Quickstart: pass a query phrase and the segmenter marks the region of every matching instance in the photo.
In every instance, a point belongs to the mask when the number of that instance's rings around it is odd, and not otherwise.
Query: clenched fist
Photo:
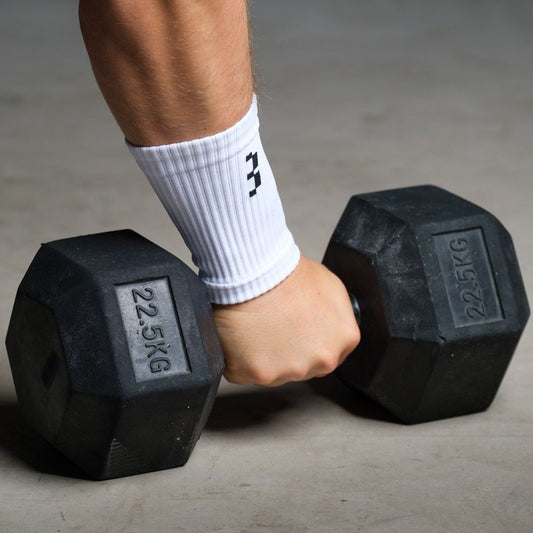
[[[348,294],[342,282],[322,264],[302,256],[295,271],[280,284],[268,292],[254,299],[240,304],[215,306],[214,314],[226,361],[225,378],[231,382],[241,384],[254,384],[266,386],[276,386],[292,381],[301,381],[316,377],[321,377],[333,372],[356,347],[360,339],[360,335]]]

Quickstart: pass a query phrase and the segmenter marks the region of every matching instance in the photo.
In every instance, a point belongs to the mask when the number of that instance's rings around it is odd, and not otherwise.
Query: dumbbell
[[[361,343],[335,373],[342,381],[373,399],[404,423],[412,424],[478,412],[487,409],[494,398],[529,317],[529,307],[511,236],[497,219],[485,210],[443,189],[431,186],[420,186],[353,196],[336,227],[322,262],[343,280],[349,292],[357,299],[360,310]]]
[[[42,245],[17,290],[6,342],[20,409],[35,430],[94,479],[108,479],[183,465],[188,459],[210,413],[224,364],[207,293],[200,279],[179,259],[132,231],[126,230],[59,240]],[[379,403],[404,423],[416,423],[482,411],[489,406],[496,393],[529,316],[528,304],[511,238],[502,225],[485,210],[442,189],[422,186],[352,196],[335,230],[325,254],[324,264],[343,280],[351,296],[362,332],[362,343],[335,372],[341,380]]]

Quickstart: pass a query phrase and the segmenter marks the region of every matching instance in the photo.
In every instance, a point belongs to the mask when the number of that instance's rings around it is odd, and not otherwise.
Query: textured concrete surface
[[[528,328],[493,405],[486,413],[412,427],[398,426],[364,400],[335,386],[333,397],[315,392],[308,384],[295,384],[272,390],[223,384],[209,423],[187,467],[98,484],[77,479],[66,462],[31,433],[19,416],[4,346],[0,350],[0,532],[280,532],[533,532],[533,333]],[[476,2],[309,0],[253,2],[256,59],[262,103],[262,136],[278,179],[289,222],[304,253],[319,259],[349,194],[412,184],[435,183],[481,204],[498,216],[513,234],[528,292],[533,295],[533,238],[531,213],[533,186],[533,4],[517,0]],[[129,226],[182,257],[188,256],[172,225],[132,161],[94,83],[77,28],[76,3],[70,0],[1,2],[0,137],[0,333],[4,337],[17,285],[41,241]]]

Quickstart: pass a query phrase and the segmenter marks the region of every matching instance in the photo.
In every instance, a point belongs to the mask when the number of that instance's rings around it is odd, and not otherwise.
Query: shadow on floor
[[[356,417],[393,423],[397,420],[381,407],[364,396],[348,388],[333,375],[303,383],[293,383],[270,389],[263,389],[259,388],[240,393],[237,389],[233,392],[218,396],[206,425],[206,431],[223,431],[247,428],[268,423],[286,411],[295,408],[299,404],[317,402],[317,395],[334,403]]]
[[[334,375],[332,374],[323,378],[310,380],[309,385],[318,395],[331,401],[352,415],[361,418],[383,422],[398,423],[397,419],[382,407],[362,394],[348,387]]]
[[[247,389],[243,392],[236,388],[234,392],[222,394],[217,397],[205,428],[208,431],[227,431],[251,428],[255,426],[263,426],[274,420],[284,412],[294,408],[302,401],[302,397],[309,396],[309,389],[303,384],[295,383],[276,388],[265,388]]]
[[[0,448],[31,468],[39,472],[52,475],[82,479],[90,479],[83,472],[31,429],[24,420],[16,402],[0,400]]]
[[[220,432],[263,426],[278,419],[283,413],[296,408],[303,403],[310,404],[317,401],[318,396],[333,402],[356,417],[388,422],[395,422],[394,418],[378,405],[346,387],[334,375],[304,383],[292,383],[281,387],[269,389],[250,389],[222,394],[217,398],[205,428],[206,431]],[[38,472],[53,475],[88,480],[88,476],[32,430],[24,420],[16,402],[0,398],[0,448]]]
[[[334,375],[330,375],[323,378],[310,380],[309,385],[316,394],[335,403],[352,415],[356,417],[386,422],[393,423],[398,423],[398,420],[379,405],[360,393],[348,387]]]

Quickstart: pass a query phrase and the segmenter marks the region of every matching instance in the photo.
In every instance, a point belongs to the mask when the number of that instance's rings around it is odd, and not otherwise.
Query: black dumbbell
[[[361,344],[336,372],[344,382],[375,400],[404,423],[417,423],[478,412],[488,408],[497,391],[529,316],[529,307],[516,255],[510,235],[495,217],[483,209],[442,189],[430,185],[360,195],[352,197],[333,234],[323,261],[326,266],[340,277],[360,306]]]
[[[130,230],[60,240],[41,246],[18,289],[7,337],[8,352],[20,407],[35,430],[93,478],[106,479],[178,466],[185,464],[207,420],[223,369],[223,359],[205,287],[189,268],[169,253]],[[323,262],[342,278],[361,311],[362,344],[336,372],[342,380],[373,398],[404,422],[413,423],[486,410],[495,394],[530,313],[511,239],[500,223],[483,209],[436,187],[413,187],[352,197],[335,231]]]
[[[42,245],[21,282],[15,301],[6,342],[19,404],[25,417],[36,431],[94,479],[106,479],[179,466],[186,462],[202,430],[213,403],[224,364],[206,289],[197,276],[174,256],[132,231],[125,230],[60,240]]]

